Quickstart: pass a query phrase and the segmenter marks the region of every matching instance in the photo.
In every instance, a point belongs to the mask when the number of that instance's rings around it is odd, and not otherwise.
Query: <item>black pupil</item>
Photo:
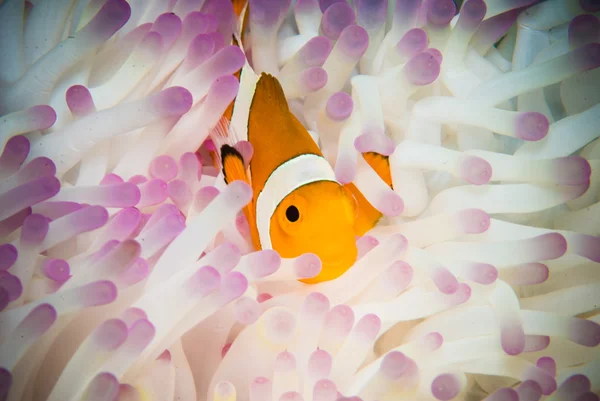
[[[286,215],[287,219],[291,222],[295,222],[299,219],[300,215],[299,216],[299,211],[294,205],[290,206],[286,209]]]

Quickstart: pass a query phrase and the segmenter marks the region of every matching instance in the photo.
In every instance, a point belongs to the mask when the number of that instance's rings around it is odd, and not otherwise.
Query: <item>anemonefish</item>
[[[252,244],[257,249],[275,249],[283,258],[292,258],[307,253],[315,253],[322,261],[322,270],[318,276],[301,281],[311,284],[336,279],[355,263],[357,256],[356,239],[375,226],[383,215],[370,204],[354,184],[343,185],[336,181],[334,171],[307,130],[290,110],[282,88],[277,79],[271,75],[263,73],[256,80],[247,110],[242,115],[247,134],[247,141],[252,145],[253,153],[249,161],[234,147],[237,139],[228,126],[233,117],[234,102],[224,115],[227,128],[215,131],[221,138],[214,138],[216,143],[221,144],[218,156],[226,184],[239,179],[249,184],[253,190],[253,200],[242,210],[249,223]],[[387,184],[391,186],[391,178],[388,158],[375,153],[366,153],[362,156]],[[253,73],[248,64],[241,72]],[[234,43],[242,44],[239,36]]]

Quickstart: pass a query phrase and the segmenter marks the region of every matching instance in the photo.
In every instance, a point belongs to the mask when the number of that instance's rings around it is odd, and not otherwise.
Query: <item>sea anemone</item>
[[[283,401],[390,400],[587,401],[600,400],[600,28],[597,0],[467,0],[459,7],[451,0],[250,0],[248,5],[228,0],[0,0],[0,357],[0,399],[11,401],[176,401]],[[284,88],[291,109],[319,145],[341,183],[354,183],[383,217],[374,229],[357,239],[358,261],[336,280],[310,285],[298,281],[318,275],[322,264],[314,253],[287,260],[272,250],[253,250],[242,208],[252,199],[252,189],[240,180],[226,185],[214,162],[211,132],[238,94],[248,95],[234,74],[248,63],[255,71],[275,74]],[[374,151],[389,157],[392,186],[387,185],[360,154]]]

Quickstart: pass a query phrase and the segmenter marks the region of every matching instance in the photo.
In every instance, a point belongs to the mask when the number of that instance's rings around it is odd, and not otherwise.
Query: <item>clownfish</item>
[[[241,179],[252,187],[254,195],[250,203],[244,207],[243,212],[249,224],[252,243],[255,249],[275,249],[283,258],[293,258],[306,253],[315,253],[322,261],[322,271],[315,277],[300,281],[309,284],[332,280],[340,276],[354,264],[357,258],[356,239],[374,227],[383,215],[370,204],[353,183],[343,185],[336,181],[334,171],[307,130],[290,110],[283,90],[277,79],[269,74],[263,73],[257,80],[247,113],[247,139],[254,151],[249,161],[234,147],[236,139],[229,128],[219,130],[221,138],[215,138],[215,142],[222,143],[216,154],[226,183]],[[364,159],[391,188],[392,184],[388,157],[372,152],[363,154]],[[236,98],[230,105],[222,119],[226,128],[231,121]],[[247,20],[247,14],[239,15],[245,2],[234,2],[234,10],[243,20]],[[240,47],[243,34],[231,41]],[[235,74],[240,80],[244,70],[252,68],[248,65]]]
[[[337,182],[333,170],[308,132],[290,111],[282,88],[276,78],[263,72],[257,82],[248,117],[248,140],[255,151],[248,162],[237,149],[229,144],[223,144],[220,149],[220,155],[225,183],[242,180],[252,187],[254,195],[252,200],[243,210],[249,224],[252,243],[256,249],[275,249],[283,258],[293,258],[305,253],[315,253],[322,261],[322,270],[318,276],[303,281],[307,283],[314,283],[333,279],[341,275],[357,260],[356,238],[354,228],[357,211],[356,200],[348,188]]]

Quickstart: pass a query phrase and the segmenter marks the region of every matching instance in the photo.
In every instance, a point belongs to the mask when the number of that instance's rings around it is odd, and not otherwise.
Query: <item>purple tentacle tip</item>
[[[0,399],[4,399],[7,396],[12,384],[12,375],[10,371],[4,368],[0,368]]]
[[[542,113],[534,112],[527,112],[520,114],[516,120],[515,129],[516,137],[528,141],[539,141],[547,135],[549,128],[549,123],[547,118]]]
[[[21,135],[17,135],[9,139],[6,144],[1,156],[0,157],[0,164],[4,164],[7,163],[12,165],[15,164],[20,165],[26,158],[29,153],[30,149],[30,142],[25,136]]]
[[[327,82],[328,76],[326,70],[320,67],[311,67],[304,70],[300,75],[300,79],[306,87],[311,91],[315,91],[323,87]]]
[[[353,108],[353,101],[350,95],[344,92],[337,92],[330,96],[327,102],[326,107],[326,113],[329,118],[336,121],[342,121],[348,118],[352,112]]]
[[[95,106],[90,92],[85,86],[81,85],[73,85],[67,90],[66,95],[66,101],[69,108],[71,112],[74,116],[83,116],[95,110]]]
[[[600,21],[596,16],[588,14],[583,14],[572,19],[569,25],[568,32],[569,43],[570,43],[572,47],[577,47],[585,44],[598,42],[600,38]]]
[[[340,48],[343,52],[345,54],[352,59],[359,59],[367,49],[369,39],[368,34],[364,28],[356,25],[352,25],[345,28],[340,35],[337,44],[339,44]]]
[[[452,19],[456,15],[456,11],[457,11],[455,2],[452,0],[430,0],[428,4],[427,17],[428,23],[436,27],[443,27],[449,24]]]
[[[45,237],[48,231],[49,227],[49,221],[44,215],[35,213],[30,215],[25,219],[21,232],[21,240],[26,243],[38,243],[42,241]]]
[[[170,87],[152,96],[157,113],[165,117],[178,116],[188,112],[193,103],[193,98],[191,93],[186,89],[182,87]]]
[[[466,31],[470,32],[475,30],[479,25],[485,16],[487,10],[487,6],[483,0],[468,0],[463,4],[459,14],[459,18],[457,24],[457,26]]]
[[[453,374],[446,373],[437,376],[432,382],[431,387],[431,391],[433,396],[437,399],[441,401],[448,401],[452,399],[457,396],[460,391],[461,386],[460,382],[457,377]]]
[[[522,353],[525,348],[526,337],[521,324],[519,323],[511,323],[501,329],[501,344],[503,349],[507,354],[512,356],[517,355]]]
[[[357,12],[357,23],[369,31],[384,26],[387,16],[388,0],[356,0],[354,2]]]
[[[582,46],[570,53],[570,59],[573,64],[581,71],[585,71],[597,68],[600,66],[600,43],[590,43]]]
[[[104,41],[111,37],[116,32],[128,21],[131,15],[131,8],[127,1],[123,0],[108,0],[85,28],[83,28],[96,35]]]
[[[582,9],[586,12],[593,13],[600,11],[600,1],[596,0],[579,0],[579,4]]]
[[[404,34],[404,36],[397,42],[396,49],[399,54],[406,58],[412,58],[417,54],[423,51],[427,48],[428,40],[427,34],[423,29],[419,28],[413,28]]]
[[[337,3],[344,2],[345,4],[345,1],[343,0],[320,0],[318,1],[320,10],[324,13],[325,11],[333,5]]]
[[[581,319],[577,318],[573,318],[570,325],[568,338],[572,341],[581,345],[589,347],[596,347],[600,342],[600,324],[594,322],[590,320]]]
[[[46,129],[52,126],[56,120],[57,116],[56,112],[51,106],[47,105],[37,105],[39,106],[34,106],[29,109],[32,118],[35,123],[36,129]]]
[[[407,79],[411,84],[419,86],[427,85],[433,82],[438,78],[440,71],[440,65],[434,56],[425,51],[417,55],[407,62],[403,69],[404,72]]]
[[[332,44],[330,39],[324,36],[316,36],[308,41],[298,52],[299,57],[306,66],[322,66],[332,49]]]
[[[4,271],[0,271],[0,288],[4,289],[8,295],[8,301],[11,302],[15,300],[20,297],[23,292],[23,286],[19,278],[11,274]]]
[[[14,264],[18,257],[18,250],[14,245],[10,244],[4,244],[0,246],[0,271],[4,271],[10,268]]]
[[[347,26],[354,25],[356,21],[355,15],[351,6],[345,2],[339,2],[330,6],[324,13],[321,22],[321,30],[325,36],[333,40],[337,40],[342,32]]]

